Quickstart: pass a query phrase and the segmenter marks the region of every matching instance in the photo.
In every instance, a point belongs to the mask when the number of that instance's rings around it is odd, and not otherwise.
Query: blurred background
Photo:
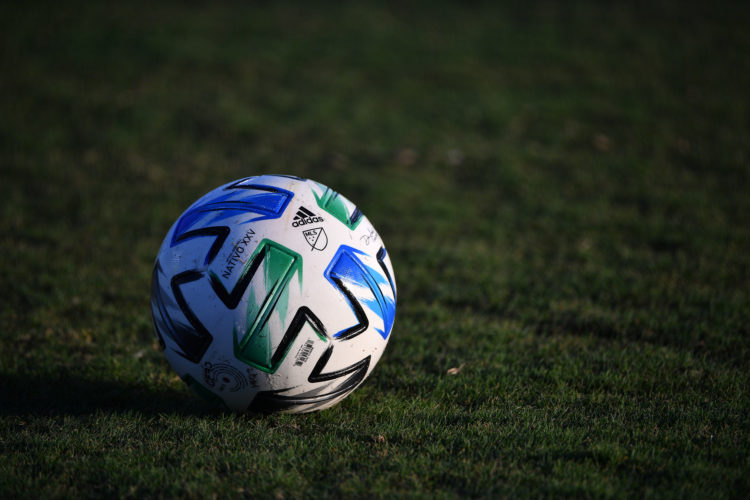
[[[308,176],[333,187],[360,205],[393,249],[406,295],[419,291],[420,299],[514,315],[537,314],[534,296],[561,303],[552,324],[576,314],[584,301],[634,307],[625,323],[665,313],[659,297],[701,295],[701,286],[684,286],[686,273],[698,280],[706,293],[747,284],[747,263],[738,251],[748,239],[748,38],[742,34],[748,12],[737,5],[673,7],[670,2],[641,5],[539,2],[498,4],[409,3],[301,4],[281,2],[256,4],[128,3],[109,5],[65,3],[2,6],[3,29],[0,127],[6,280],[16,288],[37,280],[20,306],[35,308],[56,293],[86,302],[81,314],[102,301],[101,290],[142,301],[157,245],[174,219],[197,197],[228,180],[268,172]],[[675,343],[700,341],[694,317],[692,328],[671,332]],[[617,292],[630,279],[646,280],[636,290]],[[148,319],[139,312],[134,320],[145,330]],[[638,327],[620,333],[643,335],[649,329]]]

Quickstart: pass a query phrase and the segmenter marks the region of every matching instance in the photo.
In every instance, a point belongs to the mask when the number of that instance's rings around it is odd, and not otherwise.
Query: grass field
[[[572,496],[744,498],[750,490],[750,10],[740,2],[708,7],[652,2],[634,6],[538,2],[460,6],[448,3],[331,5],[272,2],[259,5],[128,2],[118,6],[64,3],[0,5],[0,298],[0,497],[241,497],[276,498]],[[338,407],[304,416],[237,415],[206,406],[173,374],[153,335],[149,305],[153,259],[169,226],[195,198],[229,180],[266,172],[294,174],[322,181],[356,202],[378,229],[391,255],[400,289],[396,323],[387,351],[370,378]]]

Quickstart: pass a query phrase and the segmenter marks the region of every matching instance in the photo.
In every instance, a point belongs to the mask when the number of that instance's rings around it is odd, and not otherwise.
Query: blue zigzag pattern
[[[242,223],[280,218],[294,195],[291,191],[271,186],[259,184],[245,184],[249,179],[243,179],[224,188],[225,193],[205,198],[189,209],[181,216],[176,225],[170,245],[172,247],[184,241],[195,237],[206,236],[213,236],[217,239],[207,253],[204,264],[208,264],[215,256],[229,231],[225,232],[214,224],[225,219],[245,213],[258,214]],[[199,222],[201,227],[194,229]]]
[[[368,327],[368,320],[361,307],[360,302],[366,306],[381,318],[383,324],[382,328],[375,328],[384,339],[388,339],[395,317],[395,291],[389,277],[384,276],[381,272],[365,264],[358,255],[367,255],[358,249],[342,244],[323,275],[349,299],[350,307],[357,317],[360,324],[342,331],[335,334],[335,338],[349,339],[363,332]],[[386,296],[381,286],[392,291],[392,296]]]

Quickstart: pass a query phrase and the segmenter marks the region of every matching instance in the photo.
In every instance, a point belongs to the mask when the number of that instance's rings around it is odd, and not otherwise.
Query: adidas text
[[[293,220],[292,225],[293,227],[297,227],[303,225],[320,222],[323,222],[323,218],[314,214],[314,213],[307,209],[302,205],[297,212]]]
[[[313,216],[315,217],[311,217],[301,218],[293,221],[292,224],[293,227],[297,227],[303,225],[319,222],[323,222],[323,218],[319,216]]]

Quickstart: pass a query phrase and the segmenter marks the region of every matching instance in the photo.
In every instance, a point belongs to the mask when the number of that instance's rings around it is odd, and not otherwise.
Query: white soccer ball
[[[396,286],[393,268],[381,238],[366,217],[349,200],[315,181],[288,176],[264,175],[239,180],[214,189],[190,206],[169,230],[156,259],[152,282],[151,306],[156,333],[174,370],[194,391],[238,411],[287,412],[310,412],[333,406],[352,392],[371,372],[385,349],[395,320]]]

